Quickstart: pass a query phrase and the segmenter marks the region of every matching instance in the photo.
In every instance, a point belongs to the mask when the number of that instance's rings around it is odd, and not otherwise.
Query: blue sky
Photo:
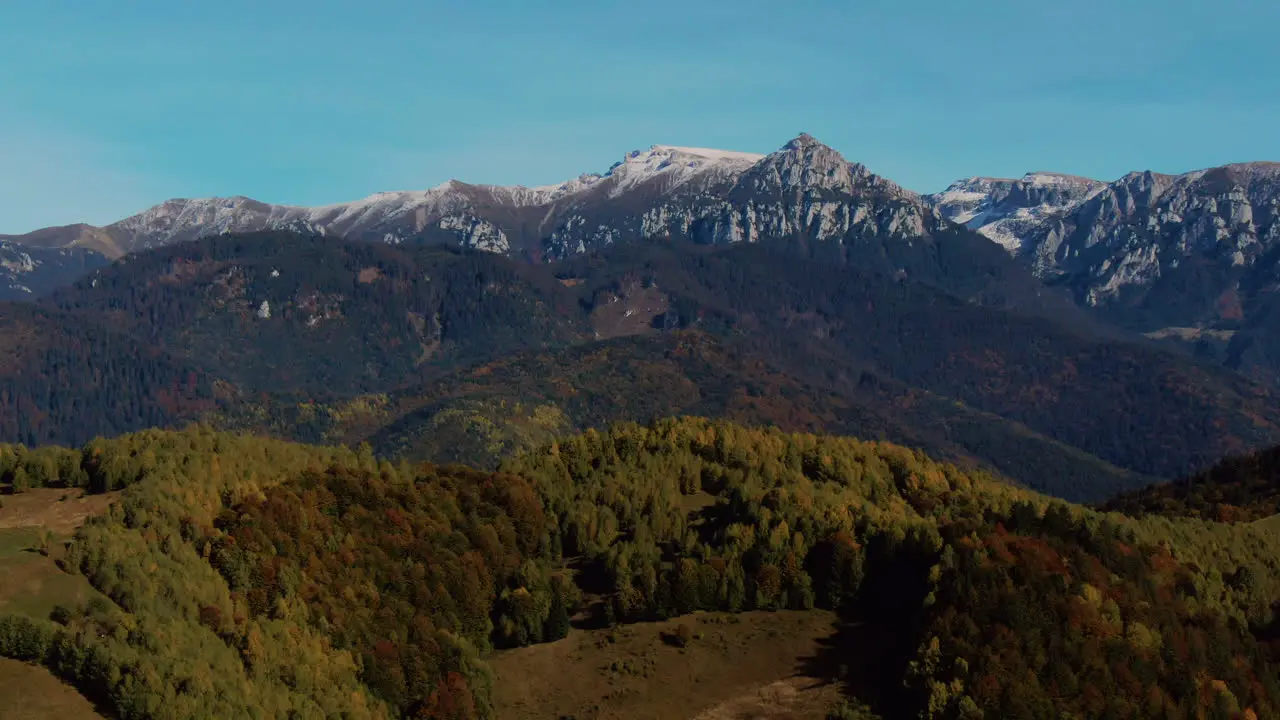
[[[80,221],[107,224],[170,197],[242,194],[276,203],[319,204],[354,199],[382,190],[426,188],[452,178],[475,182],[543,184],[606,168],[626,151],[658,143],[768,152],[804,131],[909,188],[930,192],[967,175],[1013,175],[1045,169],[1112,179],[1134,168],[1173,172],[1231,162],[1280,158],[1280,2],[1150,0],[838,2],[745,0],[490,2],[338,2],[334,0],[222,0],[215,2],[0,0],[0,234]]]

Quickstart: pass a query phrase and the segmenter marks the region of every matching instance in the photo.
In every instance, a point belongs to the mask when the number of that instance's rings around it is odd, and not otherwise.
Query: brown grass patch
[[[663,622],[629,625],[610,630],[574,631],[562,641],[498,653],[490,660],[496,674],[495,707],[499,720],[522,720],[526,718],[571,717],[581,720],[624,718],[631,720],[735,720],[739,718],[769,718],[773,720],[820,720],[841,694],[837,685],[803,675],[800,669],[806,659],[816,654],[819,641],[833,634],[834,617],[825,611],[804,612],[753,612],[732,616],[721,613],[700,613]],[[683,649],[664,642],[662,638],[684,623],[695,635]]]
[[[362,284],[369,284],[374,282],[381,278],[382,274],[379,268],[375,267],[367,267],[359,270],[357,277],[358,281]]]
[[[8,720],[100,720],[103,716],[96,712],[92,704],[72,688],[64,684],[44,668],[0,657],[0,716]]]
[[[70,536],[89,516],[103,512],[118,493],[87,495],[80,489],[37,488],[15,495],[7,495],[0,498],[4,505],[0,509],[0,530],[24,527],[33,527],[45,529],[60,537]]]

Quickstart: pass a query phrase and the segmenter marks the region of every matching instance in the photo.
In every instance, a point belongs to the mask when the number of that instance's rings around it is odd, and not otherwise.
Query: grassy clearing
[[[85,496],[78,490],[37,489],[18,495],[0,495],[0,610],[0,614],[15,613],[46,619],[57,605],[76,606],[98,594],[83,577],[64,573],[55,562],[64,550],[64,544],[88,516],[106,509],[112,495]],[[94,720],[103,718],[84,697],[41,667],[0,657],[0,718],[7,720]]]
[[[19,494],[0,496],[0,530],[19,528],[42,528],[61,538],[69,538],[88,516],[102,512],[118,493],[86,495],[79,489],[62,489],[38,488]]]
[[[82,577],[65,573],[55,564],[63,552],[64,544],[88,516],[103,511],[115,494],[86,496],[80,490],[36,489],[17,495],[5,495],[0,510],[0,612],[15,612],[45,618],[59,604],[71,606],[85,602],[96,593]]]
[[[499,720],[556,717],[595,720],[626,718],[630,720],[736,720],[740,718],[766,718],[770,720],[820,720],[841,694],[838,685],[810,676],[802,669],[816,653],[820,641],[833,633],[834,617],[825,611],[804,612],[754,612],[733,616],[721,613],[700,613],[663,622],[624,626],[609,630],[573,630],[565,640],[496,654],[490,661],[496,673],[495,700]],[[682,649],[674,639],[681,624],[693,635]]]
[[[65,573],[56,565],[55,560],[62,551],[61,545],[55,541],[47,557],[36,550],[40,542],[40,531],[30,528],[0,529],[0,613],[18,613],[40,618],[47,618],[56,605],[75,606],[86,602],[97,593],[82,576]]]
[[[64,543],[87,516],[105,509],[112,497],[107,495],[83,496],[79,490],[38,489],[17,495],[5,495],[0,510],[0,613],[13,612],[46,619],[57,604],[72,606],[85,602],[97,594],[82,576],[66,574],[55,563],[63,551]]]
[[[64,684],[44,668],[0,657],[0,716],[8,720],[101,720],[102,716],[94,710],[93,705],[73,689]]]

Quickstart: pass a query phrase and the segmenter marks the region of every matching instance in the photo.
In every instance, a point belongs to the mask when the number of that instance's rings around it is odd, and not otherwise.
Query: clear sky
[[[166,0],[0,0],[0,234],[80,221],[104,225],[171,197],[242,194],[275,203],[320,204],[355,199],[382,190],[427,188],[451,178],[474,182],[543,184],[606,168],[629,150],[665,143],[769,153],[803,130],[910,189],[934,191],[961,177],[1052,170],[1112,179],[1137,168],[1176,172],[1230,162],[1280,158],[1280,4],[1271,0],[865,0],[649,0],[453,1],[221,0],[207,3]]]

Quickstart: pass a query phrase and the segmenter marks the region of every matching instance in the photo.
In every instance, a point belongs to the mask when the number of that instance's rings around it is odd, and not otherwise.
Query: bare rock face
[[[806,134],[769,155],[662,145],[630,152],[602,174],[585,174],[564,183],[540,187],[475,185],[451,181],[425,191],[385,192],[355,202],[309,208],[266,204],[246,197],[173,199],[104,228],[80,227],[42,231],[38,243],[53,247],[90,246],[111,257],[223,233],[283,230],[381,242],[451,242],[486,251],[533,260],[561,258],[627,240],[675,237],[707,243],[752,242],[803,235],[806,240],[842,242],[850,233],[907,238],[925,235],[938,218],[921,198],[877,176]],[[17,240],[36,242],[35,234]]]
[[[1045,172],[1034,172],[1017,179],[976,177],[954,183],[943,192],[926,196],[927,201],[949,219],[979,232],[1013,252],[1020,249],[1025,238],[1034,233],[1038,225],[1055,215],[1075,206],[1103,189],[1107,184],[1086,178]]]
[[[917,196],[870,172],[863,166],[847,162],[839,153],[805,134],[768,156],[739,156],[723,159],[713,170],[691,175],[676,183],[662,182],[659,175],[645,185],[637,184],[635,194],[616,204],[602,204],[587,198],[564,213],[545,245],[548,256],[563,257],[625,238],[674,238],[709,244],[794,240],[799,239],[841,245],[856,236],[909,238],[924,236],[939,217]]]
[[[1280,234],[1277,206],[1280,201],[1280,163],[1246,163],[1175,175],[1133,172],[1112,183],[1036,172],[1016,181],[975,178],[954,184],[945,191],[928,197],[929,202],[947,217],[970,227],[1001,243],[1046,280],[1067,282],[1084,305],[1099,306],[1120,301],[1122,295],[1140,294],[1187,265],[1211,265],[1231,275],[1234,268],[1251,268],[1263,261]]]
[[[1045,283],[1066,287],[1080,305],[1156,339],[1192,346],[1196,353],[1270,382],[1280,382],[1280,320],[1273,320],[1280,275],[1280,162],[1235,164],[1177,175],[1135,171],[1111,183],[1034,173],[1016,182],[976,178],[958,183],[927,199],[939,212],[1001,243]]]
[[[1280,203],[1280,163],[1254,163],[1228,166],[1174,176],[1146,172],[1127,175],[1075,207],[1045,222],[1028,236],[1025,256],[1039,275],[1047,277],[1068,277],[1086,304],[1096,305],[1117,301],[1123,292],[1149,288],[1188,265],[1210,265],[1230,276],[1256,267],[1280,238],[1277,208]]]

